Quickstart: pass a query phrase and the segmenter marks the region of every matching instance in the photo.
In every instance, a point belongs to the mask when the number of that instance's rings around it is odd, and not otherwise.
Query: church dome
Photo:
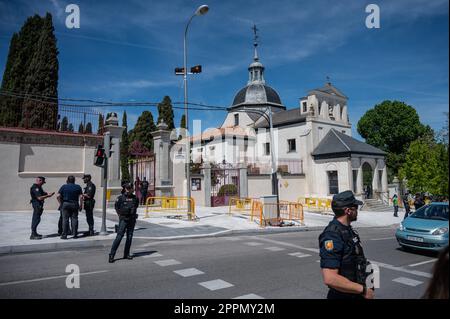
[[[239,91],[234,98],[232,106],[235,106],[241,104],[262,104],[271,103],[275,104],[282,105],[281,100],[277,92],[272,88],[264,84],[260,83],[250,83]]]

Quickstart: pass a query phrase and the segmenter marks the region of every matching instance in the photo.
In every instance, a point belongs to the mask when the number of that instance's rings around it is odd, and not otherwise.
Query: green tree
[[[186,129],[186,119],[185,114],[183,114],[180,121],[180,128],[182,129]],[[184,134],[180,134],[178,138],[180,141],[183,138]]]
[[[105,126],[104,119],[104,118],[102,114],[99,114],[98,123],[98,129],[97,134],[103,134],[104,124]]]
[[[140,141],[145,148],[153,152],[153,139],[152,132],[156,131],[156,127],[154,122],[152,113],[149,111],[144,111],[139,117],[133,130],[130,131],[129,136],[129,140],[130,144],[135,141]]]
[[[366,142],[387,152],[387,162],[389,175],[389,179],[398,174],[399,169],[405,160],[406,153],[411,142],[415,141],[418,137],[433,136],[433,130],[428,126],[422,124],[415,109],[411,106],[399,101],[392,101],[386,100],[367,111],[359,121],[357,125],[357,131],[366,141]]]
[[[162,118],[167,125],[168,125],[168,129],[170,130],[174,129],[174,114],[171,100],[169,96],[165,96],[162,102],[158,104],[158,116],[157,123],[159,123]]]
[[[78,132],[83,134],[84,132],[84,128],[83,123],[80,123],[79,125]]]
[[[68,132],[74,132],[74,128],[72,123],[70,123],[68,127]]]
[[[64,131],[68,131],[68,127],[69,123],[68,122],[68,118],[65,116],[64,116],[61,122],[61,126],[60,130],[64,132]]]
[[[449,187],[448,186],[449,181],[448,176],[448,148],[442,143],[437,143],[428,137],[422,137],[411,143],[406,154],[406,159],[404,164],[399,171],[399,177],[408,179],[407,185],[409,190],[413,192],[429,192],[436,195],[441,195],[448,194]]]
[[[91,122],[89,122],[86,124],[85,133],[88,134],[92,134],[93,130],[92,132],[92,126]]]
[[[9,92],[14,92],[15,96],[0,100],[1,113],[0,122],[10,121],[10,125],[52,129],[56,129],[58,106],[57,102],[58,71],[59,67],[57,58],[58,52],[56,45],[56,39],[51,15],[48,12],[44,18],[37,15],[28,18],[18,34],[14,34],[11,40],[7,63],[2,82],[2,90]],[[24,97],[24,94],[39,96],[28,96]]]
[[[130,181],[129,164],[129,148],[130,146],[128,133],[127,126],[127,115],[126,110],[123,115],[122,121],[122,125],[124,128],[122,135],[122,140],[120,144],[120,158],[121,172],[122,180],[125,181]]]

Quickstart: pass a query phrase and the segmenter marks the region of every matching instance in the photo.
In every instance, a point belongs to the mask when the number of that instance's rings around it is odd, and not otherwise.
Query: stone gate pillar
[[[170,131],[166,123],[162,120],[157,126],[157,130],[151,133],[153,137],[154,143],[155,167],[155,196],[173,196],[173,183],[171,177],[171,175],[169,171],[171,167],[170,162]]]
[[[117,113],[108,113],[105,123],[106,123],[105,128],[104,126],[105,131],[110,133],[111,141],[112,145],[111,149],[113,153],[109,159],[108,157],[108,175],[107,188],[110,192],[111,195],[109,200],[110,202],[115,200],[115,197],[119,195],[122,189],[121,184],[120,159],[120,143],[122,139],[122,133],[125,128],[118,125],[118,120]]]

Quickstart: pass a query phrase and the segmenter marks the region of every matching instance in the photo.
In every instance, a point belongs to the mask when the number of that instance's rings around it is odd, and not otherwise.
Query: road
[[[141,238],[134,241],[133,250],[136,256],[133,260],[117,260],[113,265],[107,262],[108,248],[72,249],[64,251],[33,253],[0,256],[0,298],[192,298],[222,298],[226,299],[242,297],[253,298],[316,298],[323,299],[328,289],[323,285],[318,260],[317,239],[320,231],[305,231],[276,234],[235,236],[169,241],[149,241]],[[368,258],[380,266],[380,288],[376,290],[376,298],[419,299],[425,291],[436,255],[406,252],[399,248],[394,237],[394,227],[380,228],[359,228],[359,232]],[[66,266],[74,263],[80,268],[80,288],[67,289],[66,284]],[[122,257],[120,249],[116,257]]]

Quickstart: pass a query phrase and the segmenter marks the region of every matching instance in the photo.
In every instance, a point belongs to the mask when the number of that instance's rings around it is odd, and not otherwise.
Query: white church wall
[[[318,197],[327,197],[331,196],[329,190],[328,171],[338,171],[338,182],[339,192],[352,189],[352,175],[350,174],[351,170],[351,164],[350,159],[344,158],[342,159],[318,160],[314,161],[312,169],[313,169],[314,173],[315,180],[309,196]]]
[[[235,114],[239,116],[239,126],[244,127],[245,127],[254,123],[253,122],[249,115],[243,112],[229,112],[226,117],[221,127],[225,128],[226,127],[234,127],[235,125]]]

